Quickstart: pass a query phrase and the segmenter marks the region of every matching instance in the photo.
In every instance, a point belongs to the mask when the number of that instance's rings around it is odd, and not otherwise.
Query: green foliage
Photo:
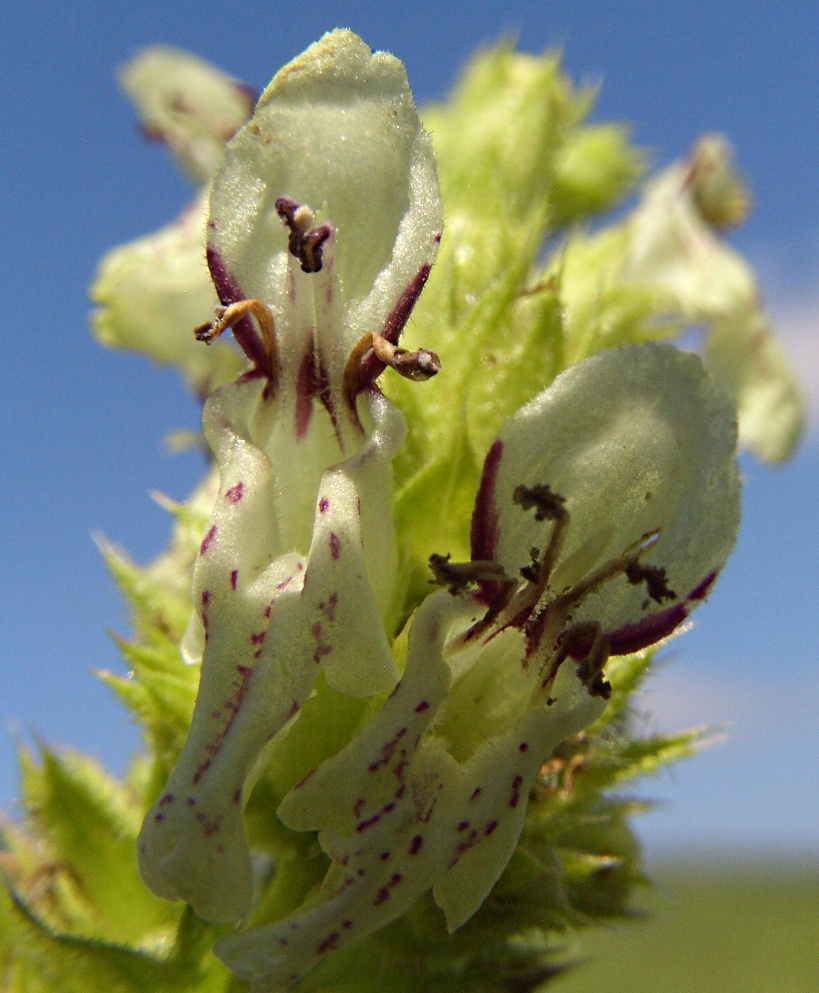
[[[162,956],[105,941],[57,932],[40,919],[23,899],[11,889],[12,933],[17,944],[17,955],[9,970],[10,985],[6,989],[44,993],[84,993],[90,990],[104,990],[116,993],[220,993],[227,989],[229,980],[224,969],[209,953],[210,927],[196,920],[190,912],[183,915],[170,952]]]

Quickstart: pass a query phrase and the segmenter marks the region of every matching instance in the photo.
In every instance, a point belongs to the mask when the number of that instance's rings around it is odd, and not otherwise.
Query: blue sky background
[[[472,49],[507,33],[529,52],[560,45],[574,80],[603,83],[594,118],[631,120],[636,142],[650,148],[658,165],[681,155],[705,129],[727,131],[753,188],[755,211],[734,242],[760,266],[764,288],[810,393],[819,400],[819,61],[819,6],[814,2],[721,4],[561,2],[356,3],[168,2],[22,4],[11,0],[0,15],[0,258],[6,287],[0,420],[0,719],[26,740],[33,728],[49,742],[69,744],[96,755],[120,772],[137,736],[107,690],[89,675],[91,668],[120,666],[105,629],[125,630],[123,610],[89,535],[99,529],[142,561],[158,553],[167,538],[168,518],[147,496],[152,488],[182,499],[202,472],[196,455],[166,456],[161,439],[172,426],[196,427],[198,412],[173,373],[97,346],[88,334],[86,288],[105,249],[165,224],[191,194],[161,150],[139,138],[131,109],[117,88],[113,72],[142,45],[159,42],[188,48],[257,87],[329,27],[348,26],[404,59],[418,101],[444,96]],[[650,851],[659,854],[693,848],[734,853],[819,854],[819,700],[817,599],[819,447],[815,429],[792,464],[774,473],[745,458],[744,521],[738,548],[694,630],[679,641],[643,698],[648,726],[678,727],[693,723],[731,723],[729,741],[670,774],[644,784],[642,794],[668,801],[640,824]],[[11,806],[16,788],[14,745],[10,736],[0,739],[0,806]]]

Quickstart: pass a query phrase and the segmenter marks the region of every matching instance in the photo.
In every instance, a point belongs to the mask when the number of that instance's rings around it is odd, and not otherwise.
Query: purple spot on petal
[[[155,143],[164,146],[167,144],[164,132],[157,128],[152,128],[140,123],[137,126],[138,131],[144,140],[151,143]]]
[[[238,571],[239,570],[235,569],[231,571],[230,578],[230,582],[232,590],[236,590],[237,586]]]
[[[428,701],[423,700],[418,703],[414,709],[415,713],[421,713],[429,709],[430,705]]]
[[[294,790],[302,788],[315,773],[317,769],[314,769],[309,772],[294,786]]]
[[[212,525],[204,537],[200,545],[200,555],[204,555],[207,551],[217,532],[217,525]]]
[[[498,825],[498,820],[493,820],[488,822],[484,830],[484,835],[487,836],[491,835],[494,832]]]
[[[326,409],[334,428],[339,447],[343,447],[335,409],[329,375],[316,351],[315,340],[312,331],[305,342],[304,351],[297,372],[294,429],[297,440],[303,439],[309,427],[313,411],[312,399],[318,399]]]
[[[470,800],[474,800],[479,796],[482,791],[482,787],[476,787],[473,791],[470,797]]]
[[[225,492],[225,499],[232,504],[236,504],[242,499],[243,493],[243,482],[240,481]]]
[[[338,942],[339,936],[338,932],[333,932],[326,937],[317,947],[317,954],[322,955],[329,951],[336,949]]]
[[[322,514],[326,513],[329,507],[329,501],[326,497],[322,497],[319,503],[319,512]]]
[[[329,536],[329,544],[331,555],[334,560],[338,560],[341,550],[341,544],[339,539],[335,532],[331,532]]]
[[[523,782],[523,777],[520,775],[516,775],[512,782],[509,803],[510,808],[515,808],[518,804],[520,800],[520,788]]]
[[[231,696],[222,703],[227,716],[224,725],[206,745],[207,756],[194,772],[192,779],[193,785],[197,785],[202,777],[211,767],[212,759],[218,755],[247,694],[249,681],[253,670],[247,666],[238,663],[235,667],[236,674],[231,685]],[[218,825],[213,830],[218,830]]]
[[[671,635],[681,623],[687,619],[690,611],[688,605],[697,603],[706,597],[717,576],[716,571],[707,575],[687,596],[683,602],[678,602],[656,613],[650,614],[631,624],[627,624],[607,634],[612,655],[624,655],[642,650]],[[591,648],[591,640],[578,644],[571,654],[574,659],[581,660],[586,656]]]
[[[423,844],[423,836],[419,834],[414,836],[408,849],[408,855],[417,855]]]
[[[296,388],[295,417],[294,428],[296,437],[299,441],[305,437],[312,417],[313,409],[312,403],[314,372],[313,338],[310,338],[310,350],[305,352],[299,365]]]

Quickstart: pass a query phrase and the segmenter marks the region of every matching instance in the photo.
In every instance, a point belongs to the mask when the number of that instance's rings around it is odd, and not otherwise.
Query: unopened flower
[[[255,97],[243,86],[192,55],[169,47],[155,47],[142,50],[121,72],[121,84],[136,106],[144,135],[165,145],[188,177],[197,185],[197,195],[175,220],[158,231],[112,249],[101,261],[89,294],[97,307],[90,318],[96,339],[107,346],[138,351],[157,362],[174,365],[182,371],[190,387],[203,398],[215,387],[235,378],[243,366],[240,357],[225,344],[209,350],[198,347],[189,330],[207,319],[218,302],[203,254],[207,208],[207,187],[222,158],[225,143],[251,114]]]
[[[627,245],[622,275],[630,281],[660,289],[661,303],[671,315],[680,314],[689,322],[705,324],[705,363],[734,397],[738,410],[740,443],[768,463],[780,463],[790,457],[804,427],[804,404],[790,364],[764,309],[754,273],[745,260],[719,237],[720,230],[736,225],[745,219],[749,205],[749,193],[733,167],[730,145],[717,134],[701,138],[688,157],[664,170],[648,185],[642,202],[626,221]]]

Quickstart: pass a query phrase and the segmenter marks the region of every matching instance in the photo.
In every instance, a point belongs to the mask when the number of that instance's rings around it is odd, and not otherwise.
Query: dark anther
[[[645,565],[635,560],[627,565],[624,571],[629,583],[636,586],[645,581],[647,591],[651,599],[660,604],[665,600],[676,600],[676,593],[669,588],[665,568]]]
[[[429,566],[434,576],[433,583],[447,588],[453,596],[463,592],[470,586],[481,580],[496,581],[506,579],[503,567],[497,563],[486,560],[482,560],[460,563],[450,563],[450,554],[444,555],[433,553],[429,558]]]
[[[300,204],[288,197],[279,197],[275,202],[275,209],[289,231],[288,246],[290,253],[300,261],[302,270],[306,273],[317,273],[323,268],[323,246],[334,230],[332,225],[326,223],[313,227],[314,217],[312,210],[306,205]]]
[[[530,551],[531,563],[525,566],[520,569],[520,575],[529,582],[536,584],[540,582],[542,571],[541,553],[539,548],[533,547]]]
[[[426,349],[420,349],[413,352],[400,348],[394,348],[390,360],[384,359],[378,349],[374,346],[373,350],[378,358],[383,361],[405,378],[417,382],[426,381],[436,375],[441,370],[441,361],[436,353]],[[387,340],[383,338],[379,339],[383,342]]]
[[[194,329],[194,335],[197,341],[212,344],[227,328],[233,328],[248,315],[254,318],[261,335],[260,352],[248,347],[246,338],[239,341],[248,356],[257,366],[258,370],[269,378],[271,386],[275,389],[280,371],[280,366],[273,313],[267,305],[259,299],[252,298],[234,302],[227,306],[219,306],[215,308],[215,321],[203,324]]]
[[[531,487],[527,487],[521,484],[516,487],[513,493],[513,500],[524,510],[535,509],[535,520],[540,521],[547,519],[557,521],[561,520],[568,514],[564,507],[565,498],[559,494],[553,493],[548,485],[537,484]]]
[[[403,377],[415,382],[425,381],[436,375],[441,369],[441,362],[436,353],[425,349],[410,352],[393,344],[377,332],[366,332],[355,345],[348,358],[344,372],[344,394],[351,409],[355,411],[355,400],[358,395],[374,378],[369,362],[373,357],[384,365],[393,369]],[[375,369],[375,376],[381,370]]]

